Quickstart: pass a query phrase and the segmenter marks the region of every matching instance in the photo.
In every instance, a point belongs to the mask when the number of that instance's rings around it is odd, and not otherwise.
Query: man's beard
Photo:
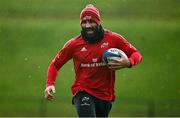
[[[82,28],[81,33],[82,36],[85,41],[89,43],[96,43],[100,41],[102,38],[103,40],[104,35],[104,31],[101,25],[100,25],[95,28]],[[89,30],[92,30],[94,34],[90,35],[87,34],[88,29]]]

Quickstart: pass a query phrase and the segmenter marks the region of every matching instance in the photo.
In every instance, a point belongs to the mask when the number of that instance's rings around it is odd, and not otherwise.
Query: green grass
[[[74,107],[71,103],[71,93],[70,88],[74,80],[74,74],[72,61],[70,61],[60,70],[56,85],[57,92],[55,101],[51,102],[48,102],[43,99],[47,68],[50,62],[56,54],[62,47],[66,41],[78,34],[80,30],[79,21],[79,12],[87,2],[78,1],[69,5],[69,1],[59,0],[47,1],[45,2],[41,0],[35,1],[12,0],[11,2],[5,1],[0,1],[0,72],[1,76],[0,89],[0,116],[76,116],[76,112]],[[180,116],[179,111],[180,100],[179,75],[180,66],[178,66],[180,57],[179,52],[180,19],[179,14],[180,10],[178,6],[180,1],[176,0],[156,0],[148,1],[140,0],[136,3],[132,0],[114,0],[104,2],[90,1],[101,9],[102,13],[102,25],[106,28],[121,34],[139,50],[143,56],[143,60],[141,64],[134,68],[130,69],[119,70],[117,73],[116,86],[116,100],[114,103],[110,116],[148,116],[152,109],[155,116]]]

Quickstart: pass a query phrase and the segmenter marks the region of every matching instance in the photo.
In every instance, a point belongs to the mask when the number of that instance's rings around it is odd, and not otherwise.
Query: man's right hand
[[[45,90],[45,98],[50,101],[52,101],[54,99],[54,95],[56,91],[55,90],[55,86],[53,85],[49,85],[51,86],[47,86]]]

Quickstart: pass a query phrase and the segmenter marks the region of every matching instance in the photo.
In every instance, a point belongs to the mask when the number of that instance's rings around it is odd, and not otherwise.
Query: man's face
[[[95,35],[95,30],[96,30],[98,26],[94,21],[90,20],[84,20],[83,22],[82,20],[81,26],[82,28],[85,32],[87,36],[92,37]]]

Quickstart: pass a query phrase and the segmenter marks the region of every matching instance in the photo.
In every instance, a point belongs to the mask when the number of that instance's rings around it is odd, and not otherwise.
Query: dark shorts
[[[111,109],[112,105],[113,104],[109,101],[102,100],[95,97],[91,95],[86,92],[82,91],[84,92],[81,92],[77,93],[77,94],[73,99],[73,103],[74,103],[79,117],[108,117],[108,115]]]

